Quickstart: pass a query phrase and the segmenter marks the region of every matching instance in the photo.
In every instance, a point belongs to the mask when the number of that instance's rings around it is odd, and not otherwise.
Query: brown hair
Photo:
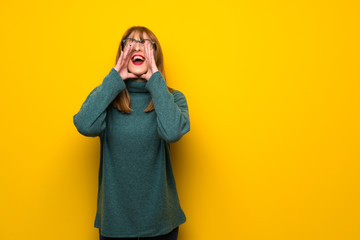
[[[141,26],[133,26],[126,30],[120,42],[118,50],[116,57],[115,64],[116,64],[121,54],[122,46],[122,40],[126,38],[133,32],[139,32],[141,41],[143,38],[143,34],[144,32],[148,35],[151,40],[155,42],[156,46],[156,50],[154,52],[154,56],[157,67],[166,82],[163,59],[163,55],[160,44],[158,40],[152,31],[145,27]],[[112,105],[116,108],[121,112],[125,113],[129,113],[134,110],[130,108],[131,104],[130,95],[127,88],[119,93],[117,97],[113,100]],[[153,100],[151,100],[148,106],[143,112],[149,112],[154,110]],[[170,93],[172,93],[174,89],[167,87]]]

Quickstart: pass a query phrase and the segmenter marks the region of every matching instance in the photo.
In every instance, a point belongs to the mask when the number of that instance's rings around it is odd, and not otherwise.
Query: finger
[[[125,53],[122,49],[121,54],[119,60],[119,64],[121,64],[121,66],[124,60],[124,57]]]
[[[151,55],[154,56],[154,47],[151,43],[150,48],[151,49],[150,52],[151,50]]]
[[[125,52],[128,53],[132,46],[128,46],[125,48]]]
[[[138,76],[136,76],[136,75],[132,73],[128,73],[128,78],[138,78]]]
[[[146,42],[145,45],[145,50],[147,57],[149,52],[148,46],[148,42]]]
[[[152,45],[151,44],[150,49],[151,55],[154,55],[154,49]]]
[[[148,41],[147,45],[148,51],[150,56],[151,56],[151,52],[152,48],[151,50],[151,45]]]
[[[147,44],[149,54],[152,60],[153,56],[153,51],[152,47],[150,43]]]
[[[153,46],[150,42],[149,45],[150,53],[154,52],[153,51]]]
[[[148,45],[149,54],[152,58],[152,53],[151,44],[149,42]]]
[[[120,62],[123,57],[123,51],[121,49],[120,58],[119,56],[119,60]]]
[[[152,59],[151,58],[150,51],[148,43],[146,43],[145,50],[146,48],[146,53],[148,60],[148,64],[151,65]]]
[[[142,74],[140,77],[140,78],[147,79],[147,78],[146,74]]]
[[[131,54],[133,49],[133,46],[130,46],[128,49],[126,56],[126,61],[127,61],[131,58]]]
[[[129,54],[129,53],[131,49],[131,47],[127,47],[126,49],[125,47],[125,52],[123,58],[122,59],[122,63],[125,64],[128,62]]]

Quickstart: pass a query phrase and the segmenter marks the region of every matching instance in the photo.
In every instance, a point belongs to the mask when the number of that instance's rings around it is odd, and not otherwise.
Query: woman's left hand
[[[154,49],[151,43],[146,41],[145,46],[145,56],[147,64],[148,69],[146,73],[141,75],[140,78],[143,78],[147,80],[148,81],[154,72],[159,71],[156,65],[156,63],[154,57]]]

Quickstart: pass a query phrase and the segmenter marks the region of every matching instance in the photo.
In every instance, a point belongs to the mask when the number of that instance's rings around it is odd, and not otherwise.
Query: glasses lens
[[[149,44],[151,48],[155,48],[154,47],[151,40],[148,39],[144,39],[140,41],[140,47],[144,47],[144,44]],[[125,47],[129,47],[133,46],[135,47],[136,42],[135,40],[130,38],[131,39],[126,39],[125,43]]]
[[[154,48],[154,47],[151,40],[147,39],[143,39],[142,46],[146,45],[144,44],[149,44],[150,46],[150,48]]]
[[[135,45],[136,41],[132,39],[126,39],[125,43],[125,47],[130,47]]]

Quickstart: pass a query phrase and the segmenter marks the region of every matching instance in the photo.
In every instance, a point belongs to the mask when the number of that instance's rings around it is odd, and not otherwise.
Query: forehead
[[[138,40],[141,39],[145,39],[143,38],[148,39],[149,39],[149,37],[146,32],[142,32],[142,33],[141,35],[139,31],[134,31],[127,37],[132,38],[134,38]]]

